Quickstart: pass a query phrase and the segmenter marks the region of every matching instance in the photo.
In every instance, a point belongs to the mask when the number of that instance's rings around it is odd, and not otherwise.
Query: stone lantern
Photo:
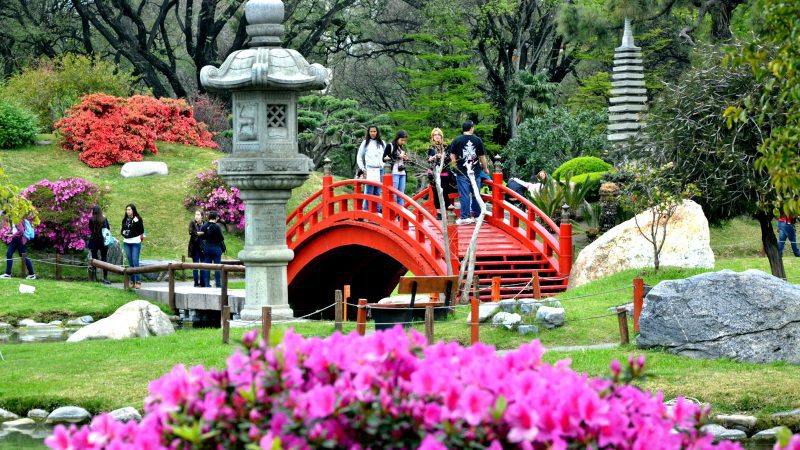
[[[208,90],[231,92],[233,101],[233,150],[230,156],[219,161],[218,172],[226,183],[239,189],[245,206],[245,247],[238,255],[246,267],[246,294],[244,307],[240,314],[243,320],[258,320],[263,306],[271,306],[273,317],[293,317],[288,301],[287,266],[294,256],[286,244],[286,205],[292,189],[303,184],[313,166],[311,159],[298,153],[297,106],[298,92],[323,89],[327,86],[328,70],[319,64],[310,64],[295,50],[280,48],[283,31],[284,6],[281,0],[249,0],[245,6],[249,48],[231,53],[220,68],[205,65],[200,72],[200,83]]]

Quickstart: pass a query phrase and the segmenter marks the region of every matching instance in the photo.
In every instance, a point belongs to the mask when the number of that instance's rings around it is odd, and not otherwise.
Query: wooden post
[[[62,280],[61,254],[60,253],[56,253],[55,272],[55,276],[56,280]]]
[[[497,276],[493,277],[492,278],[492,288],[491,290],[492,302],[499,302],[500,300],[500,285],[501,277]]]
[[[271,328],[272,321],[271,312],[271,306],[262,306],[262,337],[266,344],[269,345],[269,339]]]
[[[348,301],[351,296],[351,292],[350,285],[344,285],[343,298],[343,320],[345,323],[348,319]]]
[[[537,271],[533,271],[532,282],[532,287],[533,295],[534,299],[541,299],[541,290],[540,279]]]
[[[357,331],[359,335],[364,336],[366,332],[367,300],[362,298],[358,300],[357,323]]]
[[[471,329],[471,345],[479,342],[479,300],[474,297],[471,300],[471,317],[470,321]]]
[[[620,335],[620,341],[621,345],[627,345],[629,342],[629,333],[627,319],[627,313],[625,307],[617,307],[617,313]]]
[[[186,255],[181,255],[181,280],[184,281],[186,280],[186,273],[184,267],[183,269],[183,264],[185,264],[186,260]]]
[[[228,271],[223,270],[221,274],[221,283],[220,304],[220,308],[223,308],[229,304],[228,300]]]
[[[335,290],[335,330],[341,332],[342,332],[343,302],[343,296],[341,290]]]
[[[127,271],[127,269],[124,269],[123,275],[123,279],[124,289],[126,290],[130,289],[130,276]]]
[[[634,286],[633,293],[633,310],[634,332],[639,333],[639,320],[643,306],[644,290],[644,284],[642,278],[635,278],[633,281]]]
[[[425,307],[425,335],[427,344],[429,345],[433,344],[434,340],[434,313],[433,306],[429,305]]]
[[[222,310],[221,319],[222,332],[223,340],[223,344],[229,344],[230,325],[229,321],[230,321],[230,306],[224,306]]]
[[[175,282],[175,272],[170,263],[170,267],[168,270],[169,277],[168,278],[168,304],[170,309],[174,312],[176,311],[176,305]]]
[[[473,277],[473,296],[480,301],[480,281],[478,276]]]

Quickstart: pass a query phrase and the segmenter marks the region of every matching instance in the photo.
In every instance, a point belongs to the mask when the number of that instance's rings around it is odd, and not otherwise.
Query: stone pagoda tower
[[[646,110],[647,92],[645,86],[641,48],[635,46],[629,19],[625,19],[625,23],[621,46],[615,49],[609,112],[608,140],[614,143],[621,143],[634,137],[642,127],[641,117]]]
[[[244,321],[261,319],[262,307],[271,306],[273,317],[293,317],[293,312],[288,303],[287,265],[294,255],[286,243],[286,205],[293,188],[300,186],[308,178],[313,162],[306,156],[298,153],[297,131],[297,100],[300,92],[326,88],[329,74],[327,69],[318,64],[310,64],[295,50],[282,48],[284,5],[281,0],[250,0],[245,4],[246,31],[249,36],[249,48],[231,53],[221,67],[204,66],[200,74],[200,80],[205,89],[232,92],[234,137],[232,155],[220,160],[218,172],[229,185],[239,188],[245,208],[246,223],[244,248],[238,255],[246,267],[246,295],[241,317]]]

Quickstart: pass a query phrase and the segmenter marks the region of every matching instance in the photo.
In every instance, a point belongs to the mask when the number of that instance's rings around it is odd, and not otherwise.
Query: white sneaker
[[[31,274],[26,277],[26,279],[30,280],[34,280],[38,278],[36,276],[35,274]]]
[[[11,275],[7,274],[3,273],[5,274],[0,275],[0,279],[8,279],[12,278]]]
[[[460,218],[456,220],[456,225],[464,225],[474,223],[474,219],[470,218],[463,219]]]

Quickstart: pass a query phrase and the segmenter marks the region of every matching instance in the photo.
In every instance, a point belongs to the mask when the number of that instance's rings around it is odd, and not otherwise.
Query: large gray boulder
[[[655,286],[646,297],[640,319],[640,334],[636,343],[642,348],[664,347],[669,352],[697,358],[728,358],[743,362],[767,363],[781,361],[800,364],[800,287],[760,271],[750,270],[740,273],[724,270],[695,276],[682,280],[664,281]]]
[[[569,287],[573,288],[604,277],[630,269],[653,267],[654,261],[652,244],[643,237],[636,224],[643,230],[647,231],[653,222],[651,213],[648,209],[634,218],[614,227],[582,250],[576,259],[570,275]],[[713,268],[715,259],[710,245],[710,236],[708,222],[700,206],[691,200],[686,200],[678,208],[668,223],[666,237],[659,259],[661,266],[670,266],[688,268]]]
[[[63,407],[60,407],[56,409],[47,416],[46,423],[49,424],[77,424],[87,422],[92,418],[91,414],[83,408],[74,406],[67,406]]]
[[[144,300],[137,300],[123,305],[110,316],[100,320],[81,329],[68,338],[67,342],[78,342],[95,339],[121,339],[139,337],[160,336],[174,333],[174,328],[170,321],[168,316],[155,305]]]
[[[140,161],[136,162],[129,162],[124,164],[120,172],[121,176],[125,178],[155,175],[165,176],[169,174],[167,164],[163,162],[149,161]]]

